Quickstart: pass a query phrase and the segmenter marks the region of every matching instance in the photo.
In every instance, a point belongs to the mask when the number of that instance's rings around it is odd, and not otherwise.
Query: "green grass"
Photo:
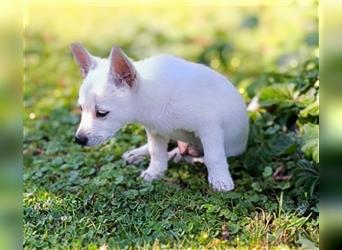
[[[121,154],[146,142],[143,128],[136,124],[126,126],[111,140],[105,144],[94,148],[85,148],[75,144],[73,139],[79,120],[79,112],[76,107],[77,93],[81,79],[79,71],[70,54],[68,38],[59,37],[58,31],[46,27],[42,30],[33,24],[26,29],[24,112],[24,249],[97,249],[101,247],[139,249],[225,249],[229,248],[250,249],[289,249],[293,248],[312,249],[318,245],[318,148],[318,61],[316,57],[315,31],[304,32],[300,29],[288,28],[293,33],[287,47],[274,43],[283,33],[273,34],[266,47],[271,51],[278,51],[269,57],[256,54],[259,48],[257,43],[250,47],[246,46],[246,34],[256,38],[270,29],[270,25],[263,25],[263,20],[278,15],[275,9],[266,9],[263,15],[255,15],[250,7],[249,13],[239,10],[231,27],[227,26],[227,34],[223,33],[220,25],[225,19],[214,19],[204,31],[210,41],[197,43],[202,34],[199,26],[193,34],[185,29],[176,31],[177,37],[164,37],[153,29],[153,20],[137,19],[131,21],[137,35],[141,31],[137,20],[147,23],[143,34],[152,40],[148,45],[141,39],[130,40],[126,36],[115,38],[132,57],[142,58],[144,53],[136,49],[146,46],[156,51],[170,50],[191,60],[210,65],[229,77],[237,86],[247,102],[259,95],[260,108],[250,113],[251,129],[248,149],[242,156],[229,159],[232,174],[236,184],[236,190],[226,193],[214,193],[208,185],[206,167],[201,164],[192,165],[171,163],[165,178],[149,183],[138,178],[140,172],[148,166],[147,160],[138,165],[126,165],[121,158]],[[106,56],[112,45],[109,39],[100,44],[89,38],[91,51]],[[294,22],[296,28],[310,21],[310,16],[300,14]],[[296,67],[283,63],[287,56],[295,56]],[[236,33],[236,37],[229,36],[230,32],[242,27],[240,23],[249,28]],[[291,24],[278,24],[282,31]],[[178,12],[169,12],[177,16]]]
[[[147,161],[139,166],[125,165],[119,156],[128,146],[126,140],[128,133],[99,149],[83,149],[67,141],[59,143],[57,135],[43,141],[42,146],[31,142],[31,149],[27,149],[26,155],[32,150],[33,157],[26,157],[26,163],[35,166],[26,170],[25,177],[24,213],[25,219],[25,246],[29,248],[38,247],[53,248],[58,245],[73,248],[85,246],[109,244],[121,248],[128,245],[143,247],[156,242],[178,248],[207,246],[220,247],[246,245],[251,246],[277,246],[282,243],[294,247],[300,234],[313,241],[318,240],[317,216],[311,211],[301,211],[285,190],[272,188],[276,184],[266,176],[253,177],[240,167],[241,163],[237,160],[232,161],[232,171],[236,181],[236,191],[227,193],[214,193],[209,188],[206,179],[206,171],[203,165],[188,166],[184,164],[171,165],[166,177],[159,181],[148,183],[137,178],[139,172],[147,166]],[[38,150],[50,142],[58,144],[45,150]],[[63,131],[67,125],[61,125],[56,134]],[[259,186],[265,183],[271,187],[266,188]],[[136,137],[139,141],[143,138]]]

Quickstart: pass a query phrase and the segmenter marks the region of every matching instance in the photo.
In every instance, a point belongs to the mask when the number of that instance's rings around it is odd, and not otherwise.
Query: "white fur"
[[[148,144],[123,156],[133,162],[143,156],[149,154],[151,158],[149,167],[140,175],[147,180],[153,180],[163,175],[167,168],[167,162],[170,157],[167,152],[167,145],[170,139],[202,145],[204,150],[204,161],[208,170],[208,180],[216,191],[229,191],[235,187],[229,171],[226,157],[242,154],[246,147],[249,129],[248,118],[245,103],[237,90],[225,77],[205,66],[167,55],[158,55],[144,60],[132,63],[137,74],[136,85],[132,88],[126,86],[119,88],[113,84],[108,82],[109,66],[110,60],[93,57],[96,65],[86,76],[79,92],[79,103],[83,109],[81,122],[77,134],[83,133],[89,138],[88,145],[92,146],[103,142],[109,138],[124,125],[133,122],[141,123],[146,128]],[[111,111],[105,119],[97,119],[94,114],[95,106],[102,110]]]

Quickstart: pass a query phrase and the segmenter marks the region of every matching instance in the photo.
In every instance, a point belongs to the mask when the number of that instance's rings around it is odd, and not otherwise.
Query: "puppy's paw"
[[[210,184],[212,187],[214,191],[221,192],[226,192],[231,191],[233,190],[235,186],[233,181],[231,177],[221,178],[223,177],[209,177],[208,179]]]
[[[140,178],[142,178],[146,181],[152,181],[158,179],[159,179],[164,176],[164,172],[160,172],[154,171],[147,169],[143,171],[142,171],[140,175]]]
[[[126,152],[122,155],[122,159],[125,160],[126,163],[131,164],[138,164],[140,163],[144,160],[146,156],[145,154],[141,154],[138,150],[134,149]]]
[[[168,152],[168,160],[170,160],[174,162],[175,163],[179,163],[182,159],[182,155],[180,153],[178,148],[176,148]]]

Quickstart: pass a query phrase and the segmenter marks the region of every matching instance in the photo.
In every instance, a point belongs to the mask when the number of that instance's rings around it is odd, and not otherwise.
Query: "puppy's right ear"
[[[84,76],[85,78],[90,70],[91,69],[95,68],[96,64],[95,61],[90,53],[79,43],[72,43],[71,46],[71,50],[76,61],[79,64],[83,78]]]

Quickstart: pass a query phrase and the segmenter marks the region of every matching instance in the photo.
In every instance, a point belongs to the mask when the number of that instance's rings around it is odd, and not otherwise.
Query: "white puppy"
[[[148,168],[141,173],[141,177],[148,181],[161,177],[167,169],[168,158],[178,155],[197,156],[202,156],[208,171],[208,179],[214,190],[221,191],[228,191],[233,189],[234,185],[226,158],[240,154],[246,149],[249,127],[248,118],[245,103],[237,90],[225,77],[205,66],[167,55],[158,55],[135,63],[130,59],[117,47],[113,47],[108,60],[92,56],[86,49],[79,44],[75,43],[71,45],[72,52],[81,69],[84,79],[79,92],[79,105],[82,111],[81,121],[75,137],[76,141],[83,145],[92,146],[102,143],[111,137],[125,124],[137,122],[145,127],[148,140],[148,144],[124,154],[124,158],[129,162],[136,162],[146,155],[150,155],[150,163]],[[168,154],[167,149],[169,140],[178,141],[179,147]],[[195,157],[189,161],[196,161]]]

